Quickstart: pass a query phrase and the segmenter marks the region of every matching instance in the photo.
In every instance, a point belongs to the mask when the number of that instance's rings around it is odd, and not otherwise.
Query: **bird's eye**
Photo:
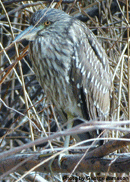
[[[45,27],[46,26],[48,26],[52,23],[49,21],[48,21],[44,22]]]

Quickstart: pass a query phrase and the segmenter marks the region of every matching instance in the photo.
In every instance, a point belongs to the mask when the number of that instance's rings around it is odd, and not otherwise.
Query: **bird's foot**
[[[58,158],[58,165],[61,169],[62,159],[63,157],[69,153],[67,152],[65,153],[61,153]]]

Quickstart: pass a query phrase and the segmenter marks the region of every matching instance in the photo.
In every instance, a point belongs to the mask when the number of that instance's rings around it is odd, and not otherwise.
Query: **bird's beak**
[[[19,42],[24,39],[31,40],[29,41],[33,40],[34,40],[34,39],[37,34],[37,32],[41,29],[39,27],[35,27],[31,25],[32,26],[30,26],[22,32],[15,38],[13,42]]]

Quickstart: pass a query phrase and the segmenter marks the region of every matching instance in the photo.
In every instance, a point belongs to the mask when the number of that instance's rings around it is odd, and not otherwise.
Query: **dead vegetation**
[[[52,181],[79,180],[83,179],[87,181],[89,179],[96,181],[110,179],[111,181],[118,180],[125,181],[129,180],[130,162],[129,150],[130,137],[129,130],[130,121],[130,60],[129,56],[130,52],[130,44],[129,33],[130,27],[129,23],[130,9],[130,2],[127,0],[100,0],[96,2],[92,0],[88,1],[83,0],[77,1],[70,0],[52,1],[16,1],[0,1],[0,85],[0,140],[1,144],[0,149],[0,180],[19,181],[24,178],[25,181],[33,180],[38,181]],[[17,35],[28,26],[31,15],[38,10],[49,6],[59,8],[73,16],[85,22],[98,38],[109,57],[112,74],[113,88],[111,105],[110,122],[99,122],[86,123],[81,126],[76,127],[66,131],[61,124],[60,119],[50,102],[49,103],[44,92],[37,81],[34,73],[31,67],[31,61],[28,54],[28,42],[24,41],[19,45],[13,45],[12,42]],[[71,140],[71,145],[69,149],[70,155],[63,156],[60,167],[58,164],[58,158],[59,154],[64,152],[63,146],[65,134],[79,133],[88,130],[87,126],[89,126],[89,130],[99,129],[103,129],[105,134],[105,144],[94,150],[89,151],[93,146],[86,149],[77,144],[73,138]],[[31,173],[35,171],[38,173]],[[98,138],[94,140],[100,140]]]

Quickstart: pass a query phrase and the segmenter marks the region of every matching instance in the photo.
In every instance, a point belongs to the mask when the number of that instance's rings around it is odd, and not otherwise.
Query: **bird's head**
[[[71,20],[72,19],[71,16],[70,16],[64,12],[60,10],[51,8],[47,8],[40,10],[34,13],[31,18],[30,22],[30,26],[26,29],[20,34],[15,38],[14,42],[18,42],[24,39],[26,39],[32,41],[34,40],[36,36],[48,31],[49,33],[58,32],[63,33],[61,32],[67,31],[67,28],[65,27],[70,27],[71,23],[70,19]]]

